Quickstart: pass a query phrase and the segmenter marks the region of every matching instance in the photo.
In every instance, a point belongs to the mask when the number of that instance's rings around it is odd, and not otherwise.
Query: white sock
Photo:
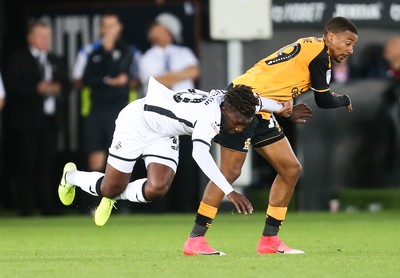
[[[145,203],[151,202],[144,198],[142,189],[144,185],[147,180],[147,178],[142,178],[144,179],[139,179],[132,182],[128,184],[125,190],[119,197],[124,200],[128,200],[132,202]]]
[[[96,184],[99,179],[104,176],[104,173],[98,172],[87,172],[75,170],[71,170],[73,171],[68,171],[66,175],[66,180],[68,184],[75,185],[79,187],[86,192],[92,195],[97,196],[99,196],[98,195],[96,191]]]

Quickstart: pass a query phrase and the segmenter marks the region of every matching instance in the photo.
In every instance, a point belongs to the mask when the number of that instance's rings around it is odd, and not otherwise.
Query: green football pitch
[[[264,215],[260,212],[248,216],[226,213],[218,214],[208,234],[208,241],[215,248],[227,253],[227,256],[184,257],[182,247],[191,229],[195,214],[148,214],[112,215],[108,223],[102,228],[96,227],[89,216],[66,216],[51,218],[34,217],[28,218],[4,217],[0,219],[0,277],[170,277],[363,277],[400,277],[400,211],[385,211],[376,213],[361,212],[332,214],[326,213],[289,213],[281,231],[280,236],[287,245],[305,250],[306,255],[257,255],[256,248],[263,225]]]

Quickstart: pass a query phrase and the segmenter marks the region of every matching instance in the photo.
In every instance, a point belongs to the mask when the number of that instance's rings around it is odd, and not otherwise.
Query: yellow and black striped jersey
[[[231,82],[235,85],[242,84],[252,87],[254,91],[261,96],[279,101],[287,101],[309,90],[310,88],[317,92],[324,92],[329,91],[329,85],[331,73],[331,63],[327,48],[322,38],[310,37],[299,39],[295,42],[284,47],[260,61],[242,75],[236,78]],[[265,113],[262,118],[269,118],[269,114]]]

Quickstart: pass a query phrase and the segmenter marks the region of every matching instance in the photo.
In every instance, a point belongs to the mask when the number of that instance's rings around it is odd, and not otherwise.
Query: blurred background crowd
[[[73,160],[81,170],[103,171],[117,113],[129,102],[146,95],[147,81],[151,75],[173,90],[192,88],[207,90],[225,87],[230,80],[229,74],[232,64],[228,41],[210,36],[212,18],[210,14],[210,1],[191,0],[103,1],[54,1],[0,0],[0,102],[1,116],[0,213],[16,213],[22,216],[63,214],[65,210],[58,201],[57,188],[63,164]],[[305,102],[313,109],[314,117],[305,124],[296,126],[283,119],[279,120],[305,169],[295,193],[294,207],[300,210],[326,210],[345,188],[399,188],[400,178],[400,5],[394,1],[347,1],[338,5],[330,1],[282,1],[264,1],[268,6],[260,6],[271,14],[272,36],[266,39],[232,40],[241,47],[239,74],[267,55],[301,37],[322,36],[324,22],[333,16],[340,15],[350,18],[359,28],[359,41],[351,58],[339,64],[332,64],[332,88],[351,95],[355,112],[349,115],[343,111],[320,111],[315,105],[311,94],[302,95],[296,102]],[[121,202],[119,212],[143,211],[152,212],[178,211],[183,212],[195,211],[207,180],[199,170],[191,157],[191,142],[189,137],[181,136],[180,163],[172,188],[165,199],[145,207]],[[244,178],[236,183],[252,200],[263,199],[275,175],[272,168],[254,153],[248,159],[243,174]],[[89,214],[99,201],[79,193],[72,210]],[[244,10],[238,9],[237,14],[220,12],[220,18],[228,17],[246,27],[253,18]],[[232,0],[232,5],[250,5],[250,1]],[[146,175],[143,164],[137,163],[138,175]]]

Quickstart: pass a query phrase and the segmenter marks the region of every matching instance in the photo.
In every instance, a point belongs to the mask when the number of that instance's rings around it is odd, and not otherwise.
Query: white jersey
[[[192,135],[192,141],[198,140],[211,146],[211,140],[220,132],[221,116],[220,104],[222,103],[225,91],[219,90],[214,90],[207,92],[195,89],[187,89],[175,92],[170,90],[151,77],[149,81],[149,88],[144,103],[144,118],[150,128],[154,131],[160,134],[173,136],[178,135]]]
[[[190,89],[173,92],[151,77],[149,81],[149,89],[146,97],[135,101],[126,106],[120,113],[116,121],[116,126],[107,162],[116,169],[125,173],[131,173],[137,159],[143,157],[146,167],[151,163],[157,163],[166,165],[175,171],[179,160],[179,143],[178,135],[192,135],[193,147],[192,156],[201,169],[226,195],[234,190],[217,167],[209,151],[212,139],[220,132],[221,116],[220,104],[222,103],[225,91],[215,90],[208,92]]]

